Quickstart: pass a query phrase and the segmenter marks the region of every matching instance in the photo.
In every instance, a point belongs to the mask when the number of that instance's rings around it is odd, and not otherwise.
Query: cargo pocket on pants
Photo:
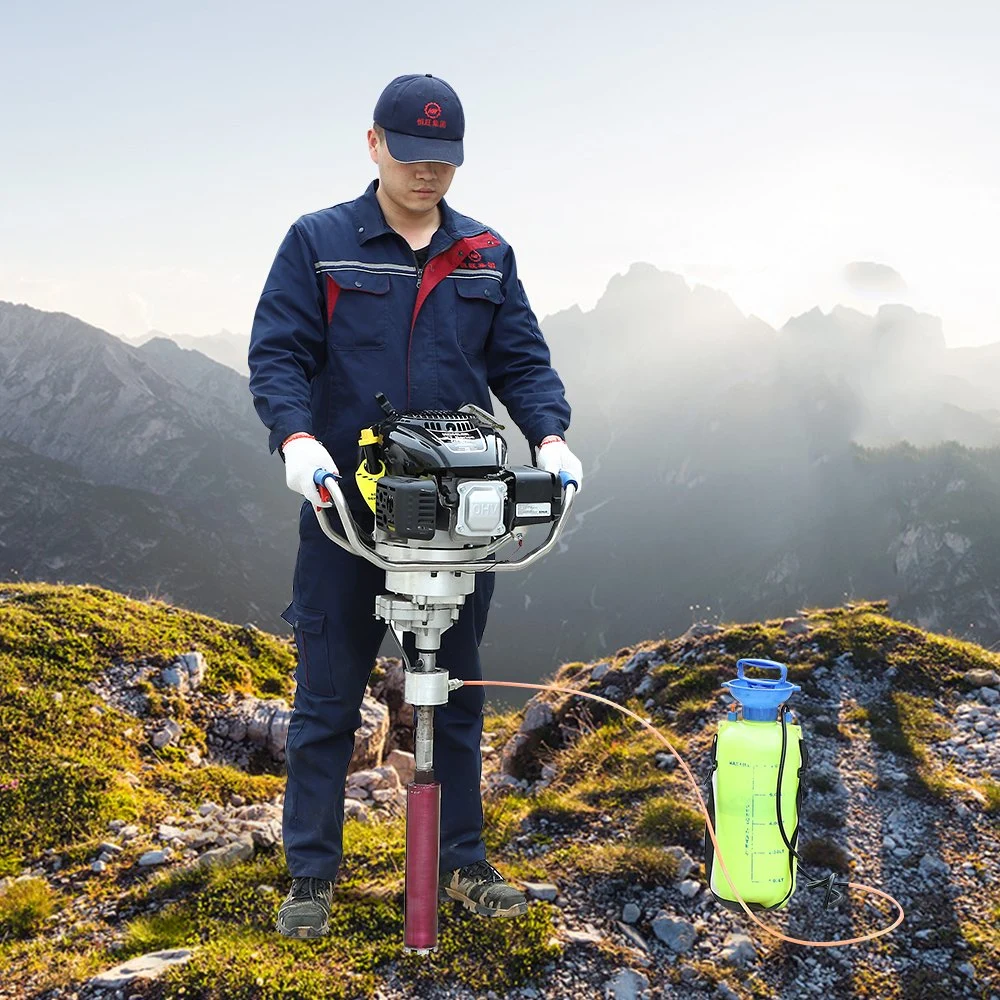
[[[292,602],[281,617],[293,626],[298,655],[298,664],[295,675],[296,682],[315,694],[332,694],[331,686],[325,610],[314,609]]]

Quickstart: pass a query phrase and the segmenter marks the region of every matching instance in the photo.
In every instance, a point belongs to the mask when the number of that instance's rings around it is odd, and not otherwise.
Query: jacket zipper
[[[419,289],[422,277],[423,269],[420,265],[415,252],[411,246],[411,252],[414,258],[414,262],[416,266],[416,287]]]

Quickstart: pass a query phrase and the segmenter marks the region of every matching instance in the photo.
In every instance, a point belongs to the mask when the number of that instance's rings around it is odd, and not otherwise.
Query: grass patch
[[[811,637],[828,659],[832,659],[850,651],[854,669],[880,673],[891,666],[897,669],[894,687],[914,693],[928,694],[938,692],[944,687],[959,686],[963,673],[972,669],[1000,670],[1000,655],[971,642],[930,632],[888,616],[888,601],[868,601],[832,609],[815,609],[810,616],[816,626]]]
[[[948,721],[937,712],[930,698],[905,691],[894,691],[876,704],[868,706],[869,726],[872,737],[880,747],[910,758],[915,762],[916,776],[927,793],[936,798],[945,798],[966,785],[953,766],[935,767],[926,745],[946,738],[952,733]]]
[[[570,845],[551,851],[547,856],[549,866],[570,873],[622,878],[645,885],[658,885],[675,879],[678,871],[676,860],[661,848],[653,845],[637,843],[589,843]]]
[[[834,829],[841,828],[845,825],[843,816],[829,811],[820,809],[812,811],[808,814],[808,822],[828,829]]]
[[[780,626],[757,622],[722,625],[723,631],[711,637],[713,644],[724,644],[727,656],[735,659],[746,658],[755,658],[774,659],[775,648],[788,637]],[[774,676],[773,671],[763,676]]]
[[[610,783],[610,779],[634,778],[655,768],[654,754],[666,748],[653,734],[627,717],[615,712],[598,727],[586,732],[577,740],[560,751],[551,762],[556,765],[558,778],[574,783],[584,774],[599,778],[601,783]],[[668,728],[665,734],[683,753],[684,741]]]
[[[702,841],[705,829],[705,820],[700,812],[668,796],[662,796],[647,801],[643,804],[637,823],[637,832],[643,839],[670,844],[682,844],[686,846],[698,846]]]
[[[0,894],[0,936],[9,936],[21,938],[31,936],[39,931],[46,920],[56,909],[56,895],[44,879],[31,878],[15,882]]]
[[[61,937],[39,935],[25,939],[15,938],[0,942],[0,967],[3,971],[3,984],[32,984],[32,995],[39,995],[46,991],[84,980],[114,965],[118,960],[114,954],[94,944],[93,935],[102,928],[92,920],[76,920],[68,926]]]
[[[823,772],[804,772],[808,788],[820,792],[830,792],[835,786],[836,780],[833,775]]]
[[[0,604],[0,727],[4,749],[0,775],[0,874],[16,874],[27,860],[49,847],[61,853],[65,845],[100,840],[111,818],[152,823],[169,810],[167,797],[198,797],[200,784],[214,795],[238,786],[251,798],[271,797],[274,786],[211,769],[195,770],[176,760],[145,771],[142,763],[152,754],[137,720],[107,706],[86,687],[112,662],[146,660],[150,666],[165,667],[181,653],[200,649],[208,665],[201,689],[210,696],[233,691],[260,696],[290,696],[295,659],[291,645],[270,634],[227,623],[155,600],[139,601],[96,586],[70,586],[39,583],[3,583],[4,599]],[[150,687],[157,711],[169,711],[171,697]],[[204,747],[204,735],[187,728],[190,742]]]
[[[284,792],[285,779],[279,775],[261,774],[249,774],[238,768],[227,765],[208,764],[195,768],[184,762],[172,761],[155,765],[151,772],[151,777],[156,786],[165,792],[172,804],[172,811],[176,812],[178,802],[195,808],[206,800],[225,805],[233,794],[239,794],[248,803],[269,800]]]
[[[806,842],[800,851],[804,864],[810,868],[814,866],[828,869],[841,873],[847,873],[850,869],[849,858],[846,851],[833,841],[827,838],[813,838]]]
[[[1000,812],[1000,783],[988,779],[978,784],[978,789],[984,796],[986,800],[985,810],[988,814],[995,815]]]
[[[672,706],[692,698],[702,699],[706,695],[714,694],[720,689],[721,673],[719,668],[716,664],[694,665],[663,664],[655,668],[652,672],[657,688],[654,700],[658,707]]]

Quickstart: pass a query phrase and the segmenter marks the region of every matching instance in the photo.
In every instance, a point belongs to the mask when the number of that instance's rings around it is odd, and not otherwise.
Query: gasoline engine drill
[[[376,596],[374,615],[387,623],[402,648],[402,632],[414,632],[417,663],[410,665],[404,651],[404,699],[415,709],[415,778],[406,787],[406,833],[404,895],[404,950],[426,955],[437,947],[440,840],[440,785],[433,772],[433,707],[447,703],[450,691],[463,685],[435,663],[443,632],[457,621],[466,597],[475,591],[475,573],[526,569],[553,549],[561,533],[579,485],[564,471],[558,476],[533,466],[508,466],[504,427],[490,413],[470,403],[454,411],[397,412],[382,392],[375,396],[386,417],[360,432],[356,483],[376,519],[372,533],[363,532],[356,523],[333,471],[317,469],[314,477],[322,502],[333,501],[345,534],[332,527],[326,507],[314,507],[322,531],[335,543],[386,571],[386,592]],[[520,559],[498,560],[495,553],[512,543],[521,549],[529,525],[548,525],[545,541]]]

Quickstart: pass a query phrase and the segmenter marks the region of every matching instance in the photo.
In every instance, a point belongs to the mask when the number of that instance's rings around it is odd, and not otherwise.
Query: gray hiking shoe
[[[462,903],[467,909],[485,916],[516,916],[526,913],[528,901],[522,892],[505,881],[503,875],[484,859],[450,872],[442,873],[439,884],[439,897],[441,901],[454,900]]]
[[[333,885],[331,881],[314,877],[297,877],[292,879],[292,885],[289,893],[281,905],[277,917],[276,928],[283,936],[310,938],[320,937],[328,933],[332,898]]]

